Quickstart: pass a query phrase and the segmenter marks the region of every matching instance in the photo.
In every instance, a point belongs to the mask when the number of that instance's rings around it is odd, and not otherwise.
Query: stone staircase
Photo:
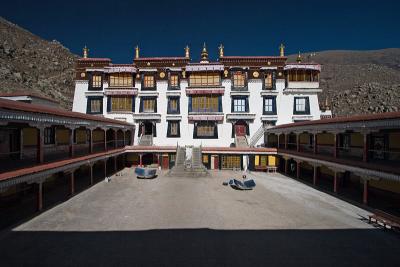
[[[142,135],[139,141],[139,145],[142,146],[152,146],[153,144],[153,136],[151,135]]]
[[[192,155],[191,159],[186,159],[186,147],[177,147],[177,153],[174,167],[168,172],[167,176],[182,177],[202,177],[210,175],[202,162],[202,156],[200,147],[192,147]]]
[[[235,146],[238,147],[245,148],[250,146],[248,145],[246,136],[236,136],[235,139]]]
[[[259,129],[255,132],[250,140],[249,146],[252,147],[254,147],[260,139],[262,136],[263,138],[266,129],[267,128],[262,125]]]

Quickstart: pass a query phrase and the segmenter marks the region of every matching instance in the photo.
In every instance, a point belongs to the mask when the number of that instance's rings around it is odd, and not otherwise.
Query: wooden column
[[[93,152],[93,129],[89,129],[89,154],[92,154]]]
[[[43,207],[43,183],[42,181],[37,183],[37,211],[42,211]]]
[[[39,127],[37,133],[37,162],[39,163],[43,163],[44,161],[44,127]]]
[[[296,175],[297,179],[300,179],[300,166],[301,162],[300,161],[296,161],[297,165]]]
[[[125,148],[126,144],[126,131],[123,131],[123,145]]]
[[[288,147],[288,135],[286,134],[284,134],[284,141],[285,141],[284,145],[285,151]]]
[[[119,146],[118,145],[117,130],[114,130],[114,147],[115,149]]]
[[[116,174],[117,170],[117,156],[115,156],[114,159],[114,171]]]
[[[317,133],[314,133],[313,136],[314,136],[313,141],[314,142],[313,146],[313,150],[314,154],[317,154],[318,152],[318,144],[317,137]]]
[[[333,133],[334,138],[333,147],[333,154],[334,158],[337,158],[337,133]]]
[[[131,140],[130,145],[133,146],[134,145],[134,141],[135,133],[133,128],[131,131],[131,136],[130,134]]]
[[[20,153],[19,158],[22,159],[23,159],[24,142],[23,128],[21,128],[20,131]]]
[[[313,168],[313,185],[315,186],[317,185],[318,175],[318,168],[320,168],[316,165],[314,165]]]
[[[107,159],[104,159],[104,176],[106,179],[107,175]]]
[[[74,174],[75,170],[72,170],[70,173],[70,194],[73,195],[75,194],[75,178]]]
[[[70,128],[69,135],[69,157],[74,157],[75,152],[74,149],[75,151],[74,142],[74,133],[75,129],[74,128]]]
[[[287,176],[288,173],[288,161],[290,160],[286,159],[285,160],[285,167],[284,165],[285,170],[284,171]]]
[[[94,184],[93,169],[93,165],[95,164],[90,163],[89,166],[90,180],[90,185],[93,185]]]
[[[363,204],[368,205],[368,188],[369,182],[368,180],[364,180],[363,189]]]
[[[140,158],[139,165],[140,167],[144,166],[142,164],[142,154],[139,154],[139,160]]]
[[[279,150],[280,142],[279,140],[280,138],[279,139],[280,135],[277,135],[278,139],[277,137],[277,147]]]
[[[364,162],[368,162],[368,158],[369,144],[369,134],[367,133],[363,133],[363,160]]]
[[[107,129],[104,129],[104,151],[107,151]]]
[[[296,134],[296,151],[299,152],[300,152],[300,133]]]
[[[338,191],[338,172],[336,171],[334,171],[334,180],[333,189],[334,193],[337,193]]]

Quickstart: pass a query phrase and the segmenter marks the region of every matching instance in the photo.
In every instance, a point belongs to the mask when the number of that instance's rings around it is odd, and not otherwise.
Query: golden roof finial
[[[85,47],[83,49],[83,58],[88,58],[88,54],[89,50],[85,44]]]
[[[139,52],[140,50],[138,44],[135,48],[135,59],[138,59],[139,57]]]
[[[221,59],[224,55],[224,47],[221,43],[219,47],[218,46],[219,50],[219,56]]]
[[[280,56],[283,57],[284,57],[284,51],[285,47],[283,43],[281,43],[279,47],[280,52]]]
[[[188,45],[186,45],[185,49],[184,47],[185,53],[185,58],[190,58],[190,49]]]
[[[208,62],[208,54],[206,46],[206,43],[204,42],[202,51],[201,56],[201,62]]]
[[[298,53],[297,60],[296,58],[297,63],[301,63],[302,61],[302,57],[300,51]]]

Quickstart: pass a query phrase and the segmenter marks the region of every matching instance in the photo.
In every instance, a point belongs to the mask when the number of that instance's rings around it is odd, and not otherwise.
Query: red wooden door
[[[246,130],[246,129],[245,125],[235,125],[235,132],[236,136],[245,136]]]
[[[169,167],[169,160],[168,156],[163,156],[162,159],[162,169],[168,169]]]
[[[215,169],[219,169],[219,158],[220,157],[216,156],[214,158],[214,167]]]

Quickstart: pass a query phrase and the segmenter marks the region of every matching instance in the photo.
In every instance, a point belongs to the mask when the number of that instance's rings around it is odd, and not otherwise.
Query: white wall
[[[185,145],[227,147],[235,141],[231,136],[232,128],[232,124],[226,120],[226,114],[231,113],[231,79],[223,79],[221,84],[225,87],[225,92],[222,98],[224,117],[223,123],[218,124],[218,139],[193,139],[193,133],[194,127],[193,123],[188,124],[188,98],[185,91],[188,84],[186,80],[181,80],[180,101],[180,113],[181,117],[180,130],[181,137],[177,138],[167,138],[167,95],[168,81],[157,81],[157,90],[158,94],[157,103],[157,113],[161,115],[161,122],[157,123],[157,136],[153,140],[154,144],[160,146],[168,146]],[[295,96],[309,96],[310,106],[310,118],[315,119],[319,119],[321,114],[319,108],[317,93],[304,93],[307,84],[303,84],[301,92],[292,91],[290,92],[285,92],[285,79],[277,79],[275,92],[270,95],[276,95],[277,115],[277,125],[289,123],[293,122],[293,104]],[[256,115],[255,120],[249,123],[250,136],[248,136],[249,141],[262,125],[261,119],[263,111],[262,83],[261,79],[250,79],[248,83],[249,99],[249,113]],[[73,107],[73,111],[86,113],[87,99],[87,94],[94,94],[101,95],[108,86],[105,82],[103,91],[92,91],[88,92],[88,81],[76,81]],[[134,123],[137,128],[135,139],[135,144],[138,144],[137,132],[140,131],[138,122],[134,120],[134,114],[113,113],[107,114],[107,96],[103,97],[103,113],[105,117],[116,119],[125,118],[127,122]],[[140,96],[135,96],[135,114],[139,114]],[[140,80],[135,80],[135,86],[140,94],[141,84]],[[260,138],[257,144],[261,144],[264,138]],[[312,83],[310,88],[315,88],[314,82]]]

